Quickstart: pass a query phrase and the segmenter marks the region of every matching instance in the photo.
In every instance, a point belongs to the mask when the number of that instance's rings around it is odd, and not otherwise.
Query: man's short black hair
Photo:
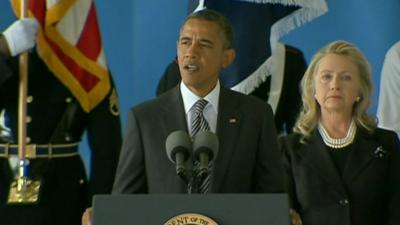
[[[193,19],[195,19],[204,20],[212,22],[216,24],[220,27],[223,32],[225,36],[225,43],[224,48],[229,49],[233,48],[233,28],[231,22],[221,13],[217,11],[209,9],[204,9],[199,11],[194,12],[188,16],[184,22],[184,25],[188,20]]]

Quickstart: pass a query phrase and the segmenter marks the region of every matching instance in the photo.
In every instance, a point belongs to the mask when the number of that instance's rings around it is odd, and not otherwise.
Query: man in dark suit
[[[130,111],[127,135],[123,145],[114,185],[113,193],[181,193],[186,191],[185,183],[175,174],[175,166],[168,159],[165,153],[165,140],[170,133],[176,130],[191,130],[189,119],[191,108],[199,98],[209,101],[203,112],[211,131],[218,135],[220,143],[219,153],[213,166],[210,192],[238,193],[243,192],[283,192],[283,177],[278,150],[272,112],[269,106],[259,99],[228,90],[220,86],[219,81],[220,70],[230,64],[236,55],[232,45],[232,29],[228,20],[219,13],[209,10],[202,10],[189,16],[182,27],[177,45],[177,52],[182,81],[178,86],[155,99],[136,106]]]
[[[192,131],[191,118],[193,107],[199,99],[204,99],[208,102],[203,111],[203,115],[209,126],[210,130],[218,135],[220,145],[218,155],[214,162],[211,172],[212,176],[208,191],[212,193],[251,193],[284,192],[283,177],[283,168],[278,150],[276,135],[271,108],[262,100],[225,89],[219,85],[219,72],[235,59],[235,52],[232,46],[233,35],[231,26],[228,20],[218,12],[210,10],[202,10],[190,15],[181,27],[179,39],[177,43],[177,52],[182,82],[174,88],[154,99],[143,103],[131,109],[129,116],[127,133],[122,148],[112,193],[119,194],[144,193],[186,193],[186,183],[176,174],[175,165],[170,162],[165,152],[165,142],[168,135],[175,130]],[[89,223],[91,213],[90,208],[83,217],[83,224]]]

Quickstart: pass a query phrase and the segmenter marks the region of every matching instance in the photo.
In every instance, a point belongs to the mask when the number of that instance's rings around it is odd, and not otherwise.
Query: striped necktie
[[[194,118],[192,119],[191,134],[193,138],[199,131],[206,131],[210,130],[209,125],[205,118],[203,114],[204,107],[208,104],[207,100],[203,99],[200,99],[195,103],[194,108]],[[199,190],[200,193],[207,193],[209,189],[211,178],[211,173],[212,163],[210,163],[209,166],[209,172],[207,176],[200,185]],[[197,160],[195,163],[195,167],[198,167],[199,162]]]
[[[203,112],[203,111],[205,107],[208,103],[207,100],[203,99],[200,99],[195,103],[194,108],[194,117],[192,121],[191,132],[192,137],[196,135],[199,131],[208,130],[209,130],[209,127],[208,123],[204,117]]]

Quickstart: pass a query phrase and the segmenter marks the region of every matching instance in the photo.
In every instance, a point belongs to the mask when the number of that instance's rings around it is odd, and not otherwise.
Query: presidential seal
[[[215,221],[208,217],[200,214],[194,213],[184,213],[186,214],[181,214],[174,217],[165,222],[164,225],[218,225]]]

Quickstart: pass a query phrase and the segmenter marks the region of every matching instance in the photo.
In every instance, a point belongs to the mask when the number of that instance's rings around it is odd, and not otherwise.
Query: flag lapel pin
[[[237,121],[237,119],[235,118],[230,118],[229,121],[230,124],[235,124]]]

